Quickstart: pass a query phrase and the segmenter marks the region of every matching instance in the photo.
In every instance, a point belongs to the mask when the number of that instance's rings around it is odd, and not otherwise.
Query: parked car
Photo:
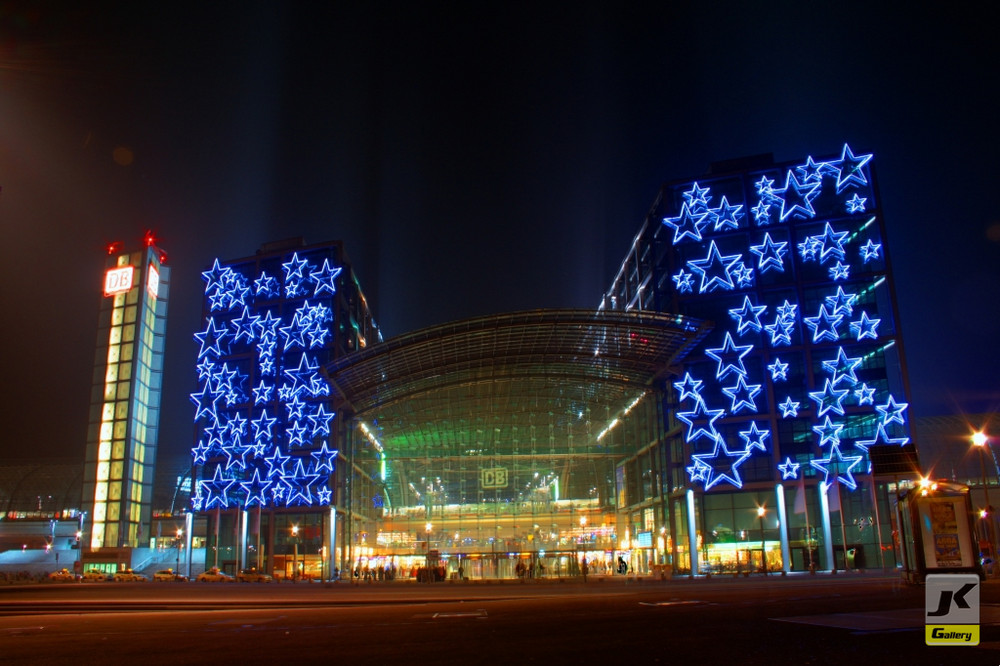
[[[153,575],[153,582],[188,582],[188,577],[175,572],[172,568],[164,570],[156,571]]]
[[[217,567],[213,567],[198,575],[196,579],[199,582],[233,582],[236,580],[233,577],[223,572]]]
[[[80,580],[79,576],[65,568],[52,572],[48,576],[49,580],[59,582],[74,582]]]
[[[135,572],[131,568],[116,572],[113,576],[113,580],[116,582],[145,582],[149,580],[145,575]]]
[[[100,581],[102,582],[111,580],[112,576],[106,572],[96,569],[89,569],[83,576],[83,581]]]
[[[272,576],[259,571],[254,568],[241,570],[236,576],[236,580],[240,582],[252,582],[268,583],[273,582]]]

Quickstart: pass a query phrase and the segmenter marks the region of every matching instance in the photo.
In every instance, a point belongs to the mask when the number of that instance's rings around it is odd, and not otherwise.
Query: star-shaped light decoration
[[[787,396],[785,401],[779,405],[779,408],[782,412],[782,418],[797,418],[800,406],[800,402],[793,401],[790,396]]]
[[[730,273],[733,279],[735,280],[737,288],[742,288],[750,286],[753,283],[754,269],[747,265],[741,262],[736,262],[731,268]]]
[[[710,198],[708,194],[711,188],[706,188],[700,187],[698,183],[694,182],[690,190],[682,193],[685,203],[693,209],[697,210],[707,208],[708,202]]]
[[[909,437],[891,438],[889,437],[884,425],[880,423],[877,425],[875,434],[873,438],[869,440],[857,440],[855,443],[857,447],[867,452],[872,445],[878,445],[903,446],[909,442]]]
[[[862,460],[864,456],[844,456],[839,445],[833,445],[827,458],[810,460],[810,465],[824,474],[824,489],[829,488],[835,481],[853,491],[857,485],[853,475],[853,470]]]
[[[331,501],[332,497],[332,492],[329,487],[324,485],[317,488],[317,492],[318,504],[323,505],[329,505]]]
[[[683,412],[676,412],[676,418],[688,425],[686,441],[691,442],[699,438],[706,437],[713,440],[718,438],[719,434],[715,427],[715,422],[724,415],[725,409],[712,410],[707,408],[706,402],[699,397],[691,411]],[[695,427],[694,422],[708,419],[708,425]]]
[[[767,226],[770,222],[770,204],[762,199],[757,205],[751,208],[755,221],[758,226]]]
[[[260,316],[250,315],[248,307],[244,306],[243,311],[241,316],[232,320],[230,323],[234,330],[233,335],[233,342],[237,343],[245,337],[248,344],[255,342],[256,337],[255,329]]]
[[[271,399],[271,396],[273,392],[274,386],[267,384],[265,379],[262,377],[260,383],[252,389],[255,405],[268,403]]]
[[[738,375],[736,385],[729,387],[724,387],[720,390],[732,400],[730,414],[736,414],[745,409],[756,413],[758,409],[754,399],[761,391],[763,387],[759,384],[752,384],[748,385],[745,380],[745,375]]]
[[[206,462],[207,456],[211,452],[211,447],[202,440],[199,440],[197,445],[192,449],[193,463],[195,465],[202,465]]]
[[[190,398],[196,406],[194,421],[196,422],[203,417],[208,418],[211,423],[218,422],[217,405],[219,401],[223,397],[223,393],[215,390],[212,386],[211,380],[206,380],[200,392],[190,394]]]
[[[849,185],[864,186],[868,184],[867,178],[863,171],[863,167],[872,159],[873,155],[871,154],[855,156],[848,145],[845,143],[839,163],[835,162],[834,166],[838,167],[839,171],[837,183],[837,192],[840,193]]]
[[[219,261],[216,257],[210,270],[201,272],[202,278],[206,281],[205,294],[208,294],[214,290],[225,288],[225,286],[230,280],[233,272],[231,268],[221,266]]]
[[[298,504],[305,505],[311,505],[313,502],[311,487],[317,483],[320,475],[313,472],[307,472],[303,464],[303,459],[299,458],[296,462],[295,468],[292,474],[283,476],[282,480],[290,489],[289,494],[286,500],[286,504],[290,506]]]
[[[897,403],[891,393],[886,404],[874,407],[882,416],[881,425],[886,426],[894,422],[905,426],[905,420],[903,413],[908,407],[908,403]]]
[[[726,229],[737,229],[739,226],[739,221],[743,216],[742,210],[744,206],[741,204],[734,206],[728,203],[726,196],[723,194],[720,204],[717,208],[709,210],[709,215],[712,219],[713,225],[713,231],[718,231]]]
[[[774,197],[774,188],[773,190],[774,179],[767,178],[767,175],[762,175],[760,180],[755,183],[755,188],[758,195],[766,199]]]
[[[709,478],[712,471],[712,467],[703,461],[695,460],[692,465],[687,467],[686,469],[692,482],[706,482]]]
[[[849,329],[852,334],[856,335],[857,340],[869,339],[876,340],[878,336],[877,329],[881,322],[879,318],[873,319],[868,316],[867,312],[862,311],[860,320],[850,322]]]
[[[742,336],[748,329],[759,333],[762,329],[760,317],[767,309],[767,305],[756,306],[751,302],[749,296],[745,296],[743,304],[741,308],[732,308],[728,310],[729,314],[737,323],[737,333]]]
[[[295,279],[303,281],[306,277],[303,272],[309,265],[308,261],[304,259],[299,259],[297,253],[293,253],[292,259],[282,264],[282,268],[284,272],[284,277],[286,282]]]
[[[783,346],[787,346],[791,344],[791,334],[794,328],[794,322],[787,319],[778,314],[775,319],[774,323],[764,326],[764,331],[771,336],[771,343],[772,347]]]
[[[673,244],[676,245],[686,238],[689,238],[697,242],[702,241],[702,230],[708,223],[707,219],[708,215],[707,212],[694,213],[687,202],[682,205],[680,213],[677,217],[669,218],[663,218],[662,223],[674,230]]]
[[[225,326],[220,327],[216,326],[214,317],[209,316],[205,330],[194,334],[194,338],[201,344],[198,356],[198,360],[207,355],[218,357],[223,355],[222,346],[223,342],[229,334]]]
[[[846,202],[846,209],[849,214],[861,213],[865,211],[865,205],[868,198],[862,198],[856,192],[853,197]]]
[[[844,408],[842,402],[845,396],[849,393],[848,389],[839,390],[835,388],[831,380],[826,378],[823,390],[808,393],[809,397],[817,404],[818,411],[816,416],[821,417],[831,411],[843,416],[844,414]]]
[[[244,504],[245,508],[256,504],[257,505],[263,507],[267,505],[267,499],[265,494],[273,482],[269,479],[260,477],[260,471],[255,468],[251,480],[240,482],[240,485],[246,494],[246,498]]]
[[[741,262],[742,254],[728,255],[722,255],[713,239],[709,245],[708,253],[704,259],[687,261],[687,265],[693,273],[699,275],[701,279],[698,293],[707,293],[719,288],[725,290],[734,290],[734,284],[730,271],[733,267]]]
[[[866,264],[872,261],[880,258],[881,248],[881,244],[876,244],[870,238],[866,244],[860,247],[859,251],[864,263]]]
[[[693,293],[693,274],[682,270],[675,275],[671,277],[679,293]]]
[[[782,362],[779,358],[775,357],[774,361],[770,364],[767,367],[771,374],[772,381],[782,381],[787,380],[787,375],[790,364]]]
[[[792,461],[790,457],[786,457],[786,461],[778,466],[779,471],[782,473],[782,480],[787,480],[791,479],[794,480],[798,478],[800,464]]]
[[[755,422],[751,422],[750,429],[743,431],[739,431],[739,435],[744,444],[745,450],[750,452],[750,449],[757,449],[761,451],[768,451],[764,442],[771,434],[770,430],[760,430]]]
[[[849,315],[853,314],[853,305],[858,299],[857,294],[853,293],[848,294],[844,292],[843,286],[838,285],[836,293],[833,295],[824,297],[826,304],[830,307],[833,314],[840,314]]]
[[[765,233],[763,240],[759,245],[750,245],[749,251],[758,256],[757,268],[762,275],[772,269],[780,272],[784,272],[784,266],[783,259],[787,252],[788,241],[784,241],[776,242],[772,240],[770,233]]]
[[[813,337],[812,342],[817,343],[825,340],[832,341],[837,341],[839,337],[839,333],[837,327],[843,319],[843,315],[839,314],[832,314],[828,312],[825,304],[822,304],[816,317],[807,317],[803,319],[804,323],[813,333]]]
[[[327,412],[323,403],[319,403],[315,411],[306,417],[312,425],[312,438],[318,437],[330,434],[329,422],[335,417],[335,412]]]
[[[782,223],[794,214],[796,218],[808,219],[814,217],[816,212],[812,205],[811,201],[819,194],[820,186],[819,182],[815,182],[800,184],[790,170],[786,173],[786,179],[784,188],[780,190],[774,190],[776,194],[782,194],[781,212],[779,218]]]
[[[697,400],[701,400],[700,391],[704,381],[694,379],[688,371],[682,380],[673,383],[673,386],[680,394],[677,402],[681,402],[689,397],[693,397]]]
[[[843,245],[849,240],[850,232],[846,231],[839,232],[835,231],[831,223],[826,222],[823,235],[814,237],[820,244],[818,262],[823,265],[831,257],[841,261],[846,260],[846,251]]]
[[[273,440],[272,429],[278,418],[269,417],[265,409],[257,419],[252,420],[251,423],[254,433],[254,441],[269,441]]]
[[[872,405],[874,401],[874,397],[876,389],[867,385],[868,384],[863,383],[860,388],[859,388],[854,391],[854,395],[858,402],[858,404],[862,406],[867,405]]]
[[[286,474],[286,463],[290,460],[290,456],[282,455],[280,447],[275,446],[271,456],[264,460],[268,467],[268,479],[275,476],[282,477]]]
[[[222,465],[215,467],[214,475],[212,479],[199,481],[199,488],[203,491],[204,501],[203,505],[205,510],[211,509],[213,505],[217,505],[222,508],[227,508],[229,505],[229,497],[228,492],[234,483],[236,483],[235,479],[228,479],[223,477]]]
[[[332,296],[336,293],[336,287],[335,280],[342,272],[342,267],[332,267],[329,263],[329,259],[324,259],[323,266],[318,270],[313,269],[310,275],[311,279],[315,282],[314,295],[318,297],[321,293],[327,293]]]
[[[306,442],[305,438],[309,431],[308,428],[298,421],[294,421],[290,426],[286,428],[286,432],[288,439],[289,447],[296,445],[305,446]]]
[[[332,474],[334,470],[335,461],[338,454],[337,449],[329,450],[328,443],[324,441],[320,449],[309,454],[315,459],[315,471],[320,472],[325,471]]]
[[[828,272],[831,280],[836,281],[849,279],[850,266],[838,261],[836,264],[828,268]]]
[[[845,426],[839,423],[833,423],[828,415],[825,420],[821,425],[813,426],[812,430],[820,436],[819,446],[822,447],[829,443],[836,445],[840,445],[840,433]]]
[[[861,357],[856,357],[848,358],[844,349],[840,346],[836,358],[824,361],[821,364],[824,370],[831,373],[834,386],[836,386],[842,382],[846,382],[852,386],[856,385],[859,381],[856,375],[856,369],[862,364],[863,360]]]
[[[750,457],[751,453],[747,450],[730,451],[723,438],[720,436],[715,438],[712,452],[691,455],[696,467],[699,462],[709,467],[710,471],[704,485],[705,490],[708,490],[724,480],[737,488],[742,488],[743,482],[739,474],[738,468]]]
[[[275,277],[269,276],[266,272],[262,272],[254,282],[254,292],[256,297],[264,299],[275,298],[280,294],[278,282]]]
[[[293,393],[297,393],[300,389],[304,389],[308,390],[311,386],[311,379],[317,372],[319,367],[318,363],[311,360],[307,354],[303,354],[300,359],[298,367],[293,369],[284,369],[283,374],[292,381],[290,387]]]
[[[745,377],[747,373],[742,359],[753,349],[753,344],[740,346],[735,344],[730,332],[726,331],[723,346],[704,350],[706,355],[718,362],[716,379],[722,380],[733,371]],[[735,356],[735,360],[723,360]]]

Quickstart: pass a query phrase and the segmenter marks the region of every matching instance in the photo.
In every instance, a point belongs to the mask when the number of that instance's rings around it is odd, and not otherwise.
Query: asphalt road
[[[262,585],[177,583],[97,584],[56,584],[0,588],[0,662],[18,664],[157,664],[294,662],[373,664],[545,663],[643,663],[834,664],[1000,664],[1000,582],[989,581],[981,587],[982,626],[980,647],[927,647],[923,631],[924,588],[903,585],[895,578],[857,574],[796,577],[721,578],[636,584],[619,579],[495,584],[421,584],[411,583]]]

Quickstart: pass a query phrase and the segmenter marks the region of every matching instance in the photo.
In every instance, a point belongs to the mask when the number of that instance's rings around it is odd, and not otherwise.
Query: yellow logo
[[[974,646],[979,644],[980,634],[980,625],[925,625],[925,640],[927,645],[965,645]]]

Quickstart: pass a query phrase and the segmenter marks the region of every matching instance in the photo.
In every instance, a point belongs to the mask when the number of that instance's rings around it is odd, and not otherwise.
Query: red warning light
[[[115,241],[107,244],[107,252],[109,256],[121,251],[123,247],[123,243],[120,241]]]

